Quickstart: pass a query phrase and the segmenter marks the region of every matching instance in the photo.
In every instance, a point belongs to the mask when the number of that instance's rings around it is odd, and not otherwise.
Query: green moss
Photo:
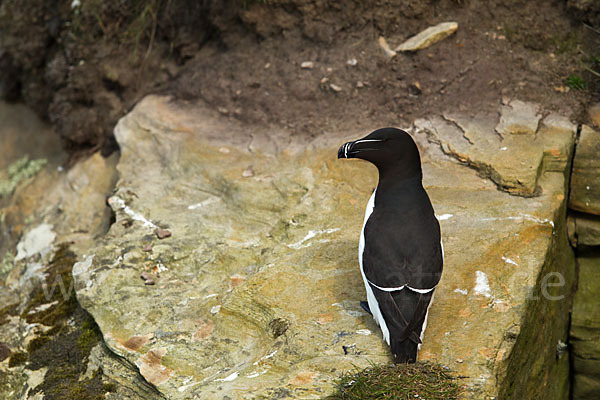
[[[12,353],[9,359],[8,367],[11,368],[21,365],[25,364],[27,362],[28,358],[28,354],[24,352],[14,352],[16,353]]]
[[[29,323],[40,323],[47,326],[58,326],[70,316],[78,306],[74,291],[71,271],[72,267],[76,260],[75,254],[71,252],[66,244],[61,244],[55,254],[46,272],[47,276],[45,282],[34,290],[31,296],[31,300],[22,312],[21,317]],[[56,304],[42,311],[37,311],[38,307],[52,302],[56,302]]]
[[[69,250],[68,245],[62,244],[58,248],[53,258],[45,272],[47,277],[45,281],[33,290],[28,304],[20,316],[29,323],[40,323],[52,328],[30,341],[27,347],[27,352],[20,355],[22,362],[28,361],[27,368],[34,370],[45,367],[48,369],[42,383],[30,395],[43,391],[46,400],[61,399],[103,399],[106,391],[114,391],[114,386],[103,384],[100,370],[90,380],[78,381],[86,371],[90,351],[101,339],[101,334],[92,317],[79,306],[72,285],[72,267],[76,259],[74,254]],[[45,309],[38,306],[53,303],[53,305]]]
[[[461,391],[456,379],[449,374],[444,368],[438,365],[429,363],[418,363],[414,364],[384,365],[373,365],[369,368],[344,374],[337,382],[337,391],[328,397],[329,400],[359,400],[382,399],[413,399],[446,400],[457,399]]]
[[[43,347],[51,341],[50,335],[42,335],[30,341],[27,346],[27,351],[28,353],[32,353],[38,350]]]
[[[29,156],[24,156],[24,157],[10,164],[8,168],[8,179],[0,180],[0,198],[11,196],[16,187],[20,182],[36,175],[47,162],[46,159],[29,160]]]
[[[82,323],[80,336],[79,336],[77,341],[79,350],[81,354],[87,357],[90,353],[92,348],[98,343],[99,343],[102,337],[98,327],[93,319],[89,315],[88,318]]]
[[[8,305],[1,308],[0,309],[0,326],[7,322],[8,318],[8,316],[13,315],[18,315],[17,311],[18,303],[14,303]]]

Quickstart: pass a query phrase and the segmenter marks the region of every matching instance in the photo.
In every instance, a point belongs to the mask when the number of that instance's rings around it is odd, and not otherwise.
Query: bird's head
[[[356,158],[368,161],[375,165],[378,169],[381,176],[391,174],[398,178],[421,176],[421,166],[419,152],[415,143],[411,136],[406,132],[402,130],[394,128],[383,128],[374,131],[362,139],[345,143],[338,149],[338,158]]]

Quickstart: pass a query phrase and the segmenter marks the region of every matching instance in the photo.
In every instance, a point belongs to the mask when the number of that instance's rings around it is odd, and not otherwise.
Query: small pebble
[[[387,42],[383,36],[380,36],[378,42],[380,47],[384,52],[387,57],[391,59],[391,58],[395,57],[397,53],[393,50],[391,49],[387,43]]]
[[[143,247],[143,251],[148,252],[152,251],[152,244],[148,244]]]
[[[264,66],[265,69],[269,69],[271,65],[270,63],[266,63]]]
[[[170,237],[172,235],[170,231],[165,229],[160,229],[158,228],[154,230],[154,233],[157,235],[158,239],[162,239]]]
[[[304,69],[312,69],[314,67],[314,63],[311,61],[306,61],[301,63],[301,68]]]
[[[251,177],[255,175],[255,173],[252,166],[250,166],[248,167],[242,171],[242,176],[245,177]]]
[[[415,81],[415,82],[410,85],[409,85],[408,89],[410,94],[416,96],[420,95],[422,93],[422,89],[420,83],[417,81]]]
[[[356,84],[356,87],[359,88],[363,88],[364,86],[363,82],[362,81],[358,81]]]
[[[331,82],[330,87],[331,89],[336,92],[341,92],[342,90],[343,89],[339,86],[332,83]]]
[[[351,66],[356,66],[357,64],[357,60],[354,58],[347,60],[347,64]]]
[[[144,271],[143,271],[140,276],[141,279],[145,281],[150,280],[152,279],[151,275],[148,272]]]
[[[153,279],[149,279],[144,281],[145,285],[155,285],[155,281]]]

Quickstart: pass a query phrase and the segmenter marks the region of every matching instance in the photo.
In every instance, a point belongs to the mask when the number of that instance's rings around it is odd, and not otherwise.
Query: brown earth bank
[[[112,132],[117,120],[147,93],[169,93],[180,99],[203,99],[209,106],[245,123],[280,126],[306,138],[355,126],[368,131],[377,126],[407,124],[416,118],[443,111],[495,110],[503,97],[534,101],[586,123],[585,105],[599,96],[596,71],[600,70],[600,4],[588,1],[532,1],[518,0],[482,2],[465,0],[382,1],[258,0],[215,1],[166,0],[53,2],[42,0],[0,0],[0,97],[23,101],[52,122],[72,157],[101,149],[105,155],[117,148]],[[392,48],[428,26],[445,21],[458,21],[459,29],[452,37],[417,53],[402,53],[389,60],[377,45],[378,36],[384,36]],[[305,61],[312,61],[312,68],[301,68]]]

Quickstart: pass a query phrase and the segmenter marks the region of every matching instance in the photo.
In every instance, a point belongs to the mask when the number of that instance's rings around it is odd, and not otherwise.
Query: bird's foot
[[[367,301],[360,301],[360,305],[363,309],[364,310],[368,313],[372,315],[372,313],[370,309],[369,305]]]

